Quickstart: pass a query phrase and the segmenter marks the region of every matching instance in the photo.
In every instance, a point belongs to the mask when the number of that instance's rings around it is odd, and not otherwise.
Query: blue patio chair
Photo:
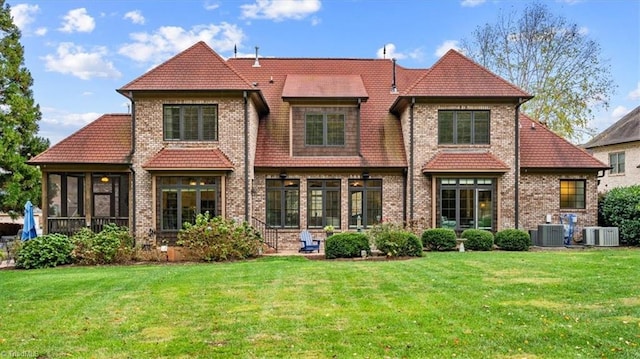
[[[300,234],[301,247],[298,252],[310,253],[317,250],[319,254],[320,250],[320,240],[314,239],[309,231],[303,230]]]

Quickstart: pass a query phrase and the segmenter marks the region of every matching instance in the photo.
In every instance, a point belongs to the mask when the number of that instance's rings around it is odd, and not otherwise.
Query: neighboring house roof
[[[360,75],[297,75],[287,75],[282,92],[282,98],[367,98],[368,95]]]
[[[556,134],[540,123],[533,120],[524,114],[520,114],[520,167],[532,169],[560,169],[564,170],[579,169],[607,169],[610,167],[598,160],[583,149],[576,146]]]
[[[131,141],[131,114],[105,114],[55,145],[28,161],[31,165],[54,164],[127,164],[131,162],[130,156],[132,148]]]
[[[624,143],[640,141],[640,106],[638,106],[619,120],[589,141],[582,147],[589,149],[597,147]]]
[[[254,67],[254,58],[230,58],[227,63],[252,82],[256,82],[271,110],[268,115],[260,119],[255,162],[255,166],[260,168],[289,167],[388,167],[406,167],[407,163],[400,121],[388,110],[398,95],[390,92],[393,79],[393,64],[391,60],[377,59],[260,58],[260,67]],[[289,106],[283,99],[285,85],[291,76],[296,80],[296,89],[313,84],[307,80],[314,77],[335,80],[341,78],[352,85],[349,96],[368,94],[367,101],[361,105],[360,152],[361,156],[336,156],[330,157],[292,156],[290,152],[290,136],[301,135],[290,133]],[[399,89],[408,87],[415,77],[426,70],[408,70],[397,65],[397,85]],[[365,89],[358,89],[356,78],[360,77]],[[320,92],[337,94],[336,90],[324,90]],[[298,95],[303,92],[299,90]]]
[[[214,51],[205,43],[205,42],[201,41],[197,43],[125,85],[116,91],[125,94],[130,91],[147,90],[255,90],[254,86],[241,75],[232,68]]]
[[[234,169],[234,165],[220,149],[179,148],[168,149],[166,148],[161,150],[141,167],[149,171],[172,170],[224,170],[226,171]]]
[[[429,161],[425,165],[422,169],[423,173],[446,172],[464,172],[468,171],[477,172],[506,172],[510,169],[506,164],[488,152],[448,152],[444,151],[438,153]]]

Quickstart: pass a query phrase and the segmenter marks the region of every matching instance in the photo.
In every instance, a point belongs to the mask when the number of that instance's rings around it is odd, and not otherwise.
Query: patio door
[[[437,221],[439,227],[454,229],[460,231],[470,228],[492,230],[494,220],[494,192],[495,194],[494,181],[491,179],[483,179],[463,178],[459,179],[451,178],[444,178],[439,180],[439,207],[438,209],[439,217]]]

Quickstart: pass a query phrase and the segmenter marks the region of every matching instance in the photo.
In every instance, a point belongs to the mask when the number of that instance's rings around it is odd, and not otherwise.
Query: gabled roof
[[[640,106],[638,106],[615,123],[586,143],[583,147],[588,149],[603,146],[625,143],[629,142],[640,141]]]
[[[232,68],[214,51],[202,40],[117,90],[126,96],[128,91],[149,90],[255,90],[252,84]]]
[[[429,161],[425,165],[422,169],[423,173],[446,172],[506,172],[510,169],[506,164],[488,152],[448,152],[444,151],[438,153]]]
[[[400,121],[388,110],[398,95],[391,92],[393,65],[390,59],[364,59],[282,58],[260,58],[260,67],[254,67],[254,58],[232,58],[226,61],[235,69],[253,82],[257,83],[271,110],[268,115],[260,119],[258,133],[255,166],[264,168],[283,167],[315,167],[336,168],[359,167],[406,167],[406,158]],[[356,76],[360,77],[368,98],[360,107],[361,125],[360,132],[361,156],[338,156],[326,157],[292,156],[290,152],[290,138],[299,134],[292,134],[289,121],[289,104],[283,101],[283,92],[289,75],[297,75],[297,88],[312,85],[308,80],[316,76],[337,79],[342,78],[351,82]],[[413,79],[426,70],[410,70],[397,66],[397,84],[399,89],[408,87]],[[363,90],[357,90],[354,94],[361,95]]]
[[[234,165],[223,152],[219,149],[183,148],[175,148],[171,149],[165,148],[161,150],[141,167],[149,171],[172,170],[219,170],[230,171],[234,169]]]
[[[367,98],[368,95],[360,75],[299,75],[294,74],[287,75],[282,93],[282,98]]]
[[[598,160],[583,149],[579,148],[553,132],[538,122],[533,120],[524,114],[520,114],[520,164],[521,168],[538,169],[561,169],[565,170],[576,169],[607,169],[610,167]]]
[[[470,97],[477,98],[484,97],[489,98],[502,97],[521,98],[530,99],[531,95],[454,50],[450,50],[442,57],[410,87],[401,92],[401,96],[424,97]]]
[[[130,154],[132,149],[131,142],[131,114],[105,114],[55,145],[28,161],[31,165],[54,164],[127,164],[131,163]]]

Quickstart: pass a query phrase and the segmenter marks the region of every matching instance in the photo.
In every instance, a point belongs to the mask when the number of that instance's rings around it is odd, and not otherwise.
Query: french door
[[[495,187],[494,180],[489,178],[442,178],[439,181],[440,194],[439,192],[439,217],[437,221],[439,227],[449,228],[461,231],[470,228],[492,230],[494,227],[494,201]]]

